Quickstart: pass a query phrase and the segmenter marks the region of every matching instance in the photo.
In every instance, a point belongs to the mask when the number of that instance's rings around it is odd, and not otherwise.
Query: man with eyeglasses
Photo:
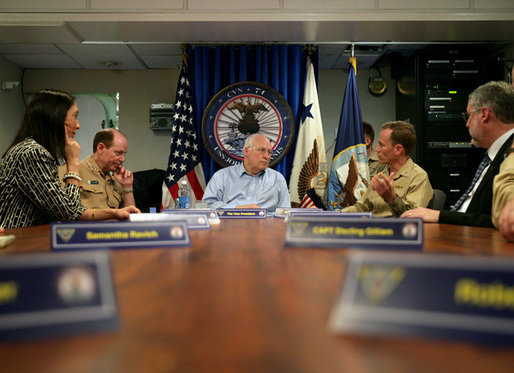
[[[271,144],[268,138],[261,134],[252,134],[246,139],[244,147],[244,159],[242,163],[224,168],[216,172],[207,185],[202,202],[206,202],[209,208],[264,208],[269,212],[274,212],[277,207],[290,207],[290,198],[286,181],[282,174],[268,167],[272,152]]]
[[[483,160],[475,173],[472,183],[462,196],[450,210],[444,210],[440,211],[423,208],[418,208],[404,212],[401,217],[422,217],[425,222],[434,222],[461,225],[489,227],[493,227],[491,216],[491,210],[493,195],[493,178],[498,174],[500,166],[508,153],[514,138],[514,87],[504,82],[489,82],[477,88],[470,94],[466,111],[463,116],[472,139],[472,144],[487,150]]]

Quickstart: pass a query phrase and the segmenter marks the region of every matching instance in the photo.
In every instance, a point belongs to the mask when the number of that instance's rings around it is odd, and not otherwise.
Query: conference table
[[[120,321],[119,330],[16,341],[0,341],[0,371],[7,372],[300,372],[512,372],[514,368],[514,347],[482,345],[464,341],[410,337],[334,334],[327,326],[329,315],[341,291],[349,250],[289,247],[284,245],[287,224],[281,219],[224,219],[209,230],[190,230],[192,244],[187,247],[110,250],[110,255]],[[494,229],[436,224],[424,224],[425,241],[422,255],[429,253],[503,257],[511,261],[514,256],[514,243],[509,243]],[[15,234],[14,243],[0,250],[2,256],[50,252],[50,225],[7,230],[5,234]]]

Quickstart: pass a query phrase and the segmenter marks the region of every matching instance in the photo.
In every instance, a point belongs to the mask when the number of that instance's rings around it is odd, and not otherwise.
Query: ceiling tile
[[[74,34],[63,22],[56,22],[55,24],[47,25],[10,25],[0,24],[0,42],[25,43],[77,43],[82,41],[78,39],[78,34]]]
[[[2,56],[12,62],[24,68],[45,69],[82,69],[83,67],[71,58],[65,55],[47,55],[15,54],[11,55],[7,54]]]
[[[176,68],[181,65],[182,61],[181,55],[176,56],[148,55],[141,55],[140,58],[144,61],[148,68],[153,69],[167,69]]]
[[[88,55],[95,54],[99,55],[106,54],[111,55],[128,56],[132,56],[133,54],[130,50],[127,45],[121,44],[58,44],[58,47],[68,54],[71,55]]]
[[[178,44],[173,44],[132,44],[131,46],[138,54],[145,55],[182,55],[182,45],[177,43]]]
[[[65,53],[74,59],[87,69],[113,69],[117,70],[136,69],[142,69],[146,67],[139,62],[139,61],[127,45],[123,44],[58,44],[57,46]]]
[[[0,55],[9,54],[36,54],[51,55],[53,54],[62,55],[62,52],[52,44],[44,44],[26,43],[22,43],[4,44],[0,43]]]
[[[74,54],[73,58],[77,60],[82,65],[87,69],[100,70],[104,69],[117,70],[122,70],[143,69],[145,68],[134,55],[122,55],[111,53],[95,53],[93,54]]]

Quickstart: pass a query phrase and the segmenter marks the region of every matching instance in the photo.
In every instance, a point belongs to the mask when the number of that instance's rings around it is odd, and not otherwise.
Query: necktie
[[[477,170],[469,187],[454,205],[451,209],[451,211],[457,211],[463,203],[468,197],[476,183],[480,177],[484,169],[489,165],[490,161],[489,156],[486,154],[479,165],[478,169]]]

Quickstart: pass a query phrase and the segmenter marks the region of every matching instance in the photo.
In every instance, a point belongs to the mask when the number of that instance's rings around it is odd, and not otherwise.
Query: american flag
[[[161,208],[174,208],[174,200],[178,197],[179,187],[179,181],[186,179],[191,191],[191,205],[193,208],[195,200],[201,200],[205,189],[205,180],[202,166],[200,161],[197,137],[195,129],[195,123],[193,106],[191,81],[187,65],[187,61],[188,55],[184,53],[182,65],[177,86],[176,99],[174,106],[175,110],[171,132],[171,138],[170,151],[167,168],[163,184],[162,203]]]

